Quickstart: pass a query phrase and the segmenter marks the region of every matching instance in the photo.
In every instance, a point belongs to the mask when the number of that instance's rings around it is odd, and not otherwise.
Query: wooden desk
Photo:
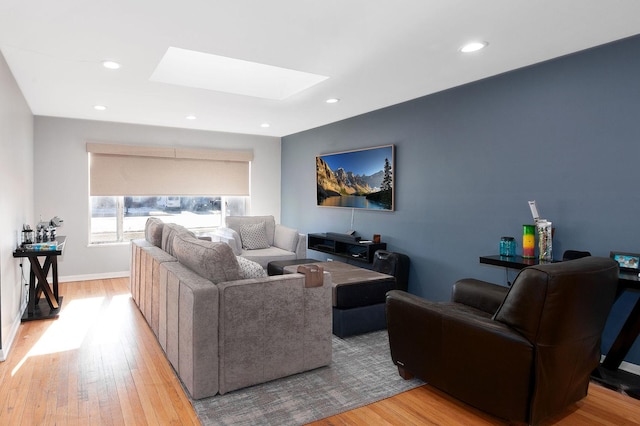
[[[519,270],[529,266],[541,264],[538,258],[524,258],[521,256],[514,256],[512,257],[496,255],[492,255],[488,256],[480,256],[479,261],[483,264],[488,264],[496,266],[500,266]],[[552,261],[550,262],[541,262],[544,263],[553,263],[558,261]]]
[[[479,261],[480,263],[520,270],[529,266],[547,263],[556,263],[561,261],[555,260],[548,262],[540,262],[537,258],[531,259],[524,258],[521,256],[510,257],[497,255],[492,255],[488,256],[480,256]],[[619,273],[618,296],[625,290],[640,291],[640,279],[637,274],[621,272]]]
[[[60,235],[57,239],[57,246],[55,250],[28,250],[18,249],[13,252],[13,257],[18,258],[28,258],[30,262],[29,297],[27,309],[24,313],[21,322],[43,319],[58,317],[62,302],[62,298],[58,293],[58,280],[57,257],[63,254],[66,237]],[[51,269],[52,273],[52,285],[48,281],[48,274]],[[41,302],[40,297],[43,293],[45,297]],[[40,257],[44,258],[44,262],[40,263]]]
[[[640,333],[640,299],[638,299],[602,363],[600,368],[594,372],[593,378],[605,385],[619,390],[622,386],[631,395],[635,397],[631,392],[638,392],[640,381],[636,375],[618,370],[620,365]],[[486,264],[514,269],[522,269],[526,267],[539,264],[538,259],[525,259],[520,256],[510,257],[495,255],[480,256],[479,260],[481,264]],[[625,291],[640,291],[640,279],[637,274],[620,272],[619,277],[616,299]]]

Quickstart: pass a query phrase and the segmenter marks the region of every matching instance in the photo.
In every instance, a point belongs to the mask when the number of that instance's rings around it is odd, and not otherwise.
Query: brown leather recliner
[[[386,312],[391,355],[403,378],[414,376],[473,406],[501,418],[533,424],[558,413],[571,404],[586,396],[591,373],[599,364],[601,335],[615,296],[618,280],[618,265],[609,258],[588,257],[570,261],[529,267],[522,270],[510,288],[472,279],[459,280],[454,286],[451,302],[431,302],[399,290],[389,291],[386,300]]]

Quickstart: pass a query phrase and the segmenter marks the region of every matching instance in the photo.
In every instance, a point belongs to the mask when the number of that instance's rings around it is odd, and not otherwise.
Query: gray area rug
[[[375,332],[343,339],[333,336],[333,360],[329,366],[221,395],[192,402],[198,416],[203,425],[300,425],[327,417],[378,401],[424,384],[419,379],[405,380],[400,377],[390,358],[387,330]]]

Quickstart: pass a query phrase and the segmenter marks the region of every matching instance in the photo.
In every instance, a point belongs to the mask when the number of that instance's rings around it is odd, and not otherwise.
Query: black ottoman
[[[331,273],[332,287],[333,334],[341,338],[374,331],[386,328],[385,305],[386,293],[396,287],[396,281],[393,276],[366,269],[340,262],[321,262],[317,261],[312,262],[323,267],[325,272]],[[289,265],[283,268],[285,273],[293,273],[297,272],[297,267]]]

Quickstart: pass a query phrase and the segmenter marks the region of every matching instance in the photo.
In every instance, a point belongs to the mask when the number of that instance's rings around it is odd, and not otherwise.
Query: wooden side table
[[[56,318],[59,314],[62,302],[62,298],[58,293],[58,281],[57,258],[63,254],[66,237],[60,235],[57,239],[57,245],[55,250],[36,250],[18,249],[13,252],[13,257],[18,258],[28,258],[31,266],[29,284],[29,298],[27,308],[22,317],[21,322],[52,318]],[[52,285],[48,281],[48,276],[50,269],[52,272]],[[40,296],[44,294],[45,297],[41,301]],[[42,264],[39,258],[44,258]]]

